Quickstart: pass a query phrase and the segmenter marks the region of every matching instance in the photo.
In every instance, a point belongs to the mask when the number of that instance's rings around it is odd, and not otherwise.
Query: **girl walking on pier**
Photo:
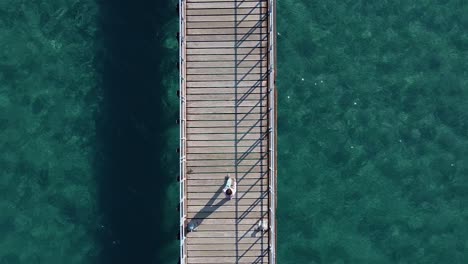
[[[237,188],[236,184],[236,180],[228,175],[227,178],[228,178],[225,186],[223,190],[223,191],[226,195],[227,198],[231,199],[233,198]]]

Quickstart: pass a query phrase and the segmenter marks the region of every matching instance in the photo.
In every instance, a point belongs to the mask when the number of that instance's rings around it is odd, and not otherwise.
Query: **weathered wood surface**
[[[227,1],[223,2],[219,1],[212,1],[208,2],[188,2],[187,5],[187,10],[194,9],[220,9],[224,8],[231,9],[252,8],[266,6],[266,1]]]
[[[186,118],[184,124],[186,133],[185,150],[184,156],[186,160],[186,204],[187,222],[195,222],[198,227],[197,232],[187,233],[186,240],[187,263],[268,263],[268,250],[269,232],[261,232],[257,230],[259,221],[269,221],[269,185],[268,172],[269,156],[268,111],[270,103],[268,96],[268,6],[265,0],[187,0],[185,6],[186,10],[185,29],[185,108]],[[237,179],[237,192],[232,200],[227,199],[222,191],[228,175]]]

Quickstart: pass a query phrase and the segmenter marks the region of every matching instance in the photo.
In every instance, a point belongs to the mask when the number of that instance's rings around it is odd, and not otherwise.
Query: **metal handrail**
[[[270,169],[269,178],[269,184],[270,202],[269,211],[270,215],[269,224],[270,235],[269,248],[270,252],[269,257],[269,262],[272,264],[276,264],[276,215],[275,217],[276,205],[275,189],[276,183],[276,159],[275,157],[276,153],[275,130],[276,126],[275,91],[275,42],[276,35],[275,26],[275,4],[276,0],[269,0],[269,6],[268,10],[269,14],[268,26],[269,32],[269,46],[268,50],[269,56],[269,126],[269,171]]]
[[[186,141],[185,143],[186,135],[186,105],[185,98],[186,94],[185,79],[185,54],[184,52],[186,43],[185,42],[185,0],[179,0],[179,84],[180,94],[179,103],[180,137],[179,148],[180,152],[179,177],[179,200],[180,222],[179,230],[180,238],[180,264],[186,264],[187,260],[185,244],[186,235],[185,234],[186,229],[185,228],[186,215],[185,208],[185,178],[186,156]]]

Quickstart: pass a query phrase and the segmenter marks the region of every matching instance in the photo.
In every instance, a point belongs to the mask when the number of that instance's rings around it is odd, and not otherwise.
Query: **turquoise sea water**
[[[366,1],[278,0],[278,50],[279,132],[278,263],[468,263],[468,31],[468,2],[460,0]],[[177,61],[177,25],[176,1],[125,0],[105,1],[79,0],[23,1],[1,0],[0,5],[0,227],[0,264],[27,263],[176,263],[178,255],[177,226],[178,168],[176,148],[178,144]]]

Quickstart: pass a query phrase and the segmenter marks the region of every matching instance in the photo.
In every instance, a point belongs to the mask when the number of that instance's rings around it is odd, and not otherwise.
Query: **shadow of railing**
[[[237,81],[239,82],[245,80],[245,79],[249,74],[253,73],[253,70],[255,70],[260,62],[262,61],[259,61],[264,59],[260,58],[260,60],[258,60],[256,64],[252,66],[247,68],[248,70],[242,75],[240,75],[238,72],[238,76],[241,76]],[[261,77],[259,78],[265,78],[262,74],[268,75],[270,73],[267,71],[263,72],[265,73],[260,72]],[[239,65],[234,66],[238,68],[240,68]],[[265,57],[268,55],[264,55]],[[259,70],[261,70],[260,68]]]
[[[247,159],[245,158],[251,154],[252,153],[243,152],[236,160],[236,165],[238,165],[243,161]],[[260,152],[259,155],[259,159],[263,159],[267,157],[268,155],[268,153]]]
[[[255,6],[250,7],[251,9],[251,11],[246,14],[242,14],[242,15],[238,14],[236,18],[236,22],[237,22],[236,26],[239,26],[240,24],[240,23],[244,22],[247,17],[256,9],[260,9],[264,7],[263,5],[262,7],[262,1],[258,1]],[[241,5],[246,1],[237,1],[238,5],[237,4],[236,8],[247,8],[245,7],[241,7]],[[263,14],[259,14],[261,21],[266,15],[267,17],[267,14],[261,15]],[[244,17],[242,17],[240,16],[244,15]],[[239,20],[238,17],[240,17],[241,18]]]
[[[249,131],[255,127],[251,126],[250,126],[246,133],[243,133],[242,136],[241,136],[237,138],[237,142],[239,142],[243,140],[245,140],[245,138],[248,134],[248,130]],[[261,140],[266,138],[268,134],[269,133],[264,132],[260,132],[255,134],[259,134],[259,138],[257,139]],[[243,161],[241,160],[243,159],[237,161],[239,162],[238,164]],[[266,114],[262,114],[262,116],[264,115],[268,115]],[[239,132],[238,137],[240,134]],[[248,156],[248,153],[247,154]]]
[[[258,40],[258,44],[257,42],[254,46],[246,47],[244,48],[259,48],[263,47],[262,45],[262,41]],[[245,40],[240,41],[242,40],[236,41],[235,46],[235,48],[241,48],[241,45],[247,40],[243,39]]]
[[[253,33],[247,34],[246,32],[241,38],[236,41],[236,46],[239,47],[246,41],[248,41],[247,38],[253,35]],[[262,41],[268,40],[268,34],[267,36],[266,32],[261,32],[261,33],[257,35],[259,35],[259,39],[254,40],[259,42],[260,45]]]
[[[258,139],[255,143],[246,150],[242,152],[240,153],[242,153],[240,157],[236,157],[236,164],[241,161],[247,156],[251,154],[255,148],[260,142]],[[264,150],[260,149],[259,153],[263,153],[263,151]],[[238,152],[237,154],[239,154]]]

